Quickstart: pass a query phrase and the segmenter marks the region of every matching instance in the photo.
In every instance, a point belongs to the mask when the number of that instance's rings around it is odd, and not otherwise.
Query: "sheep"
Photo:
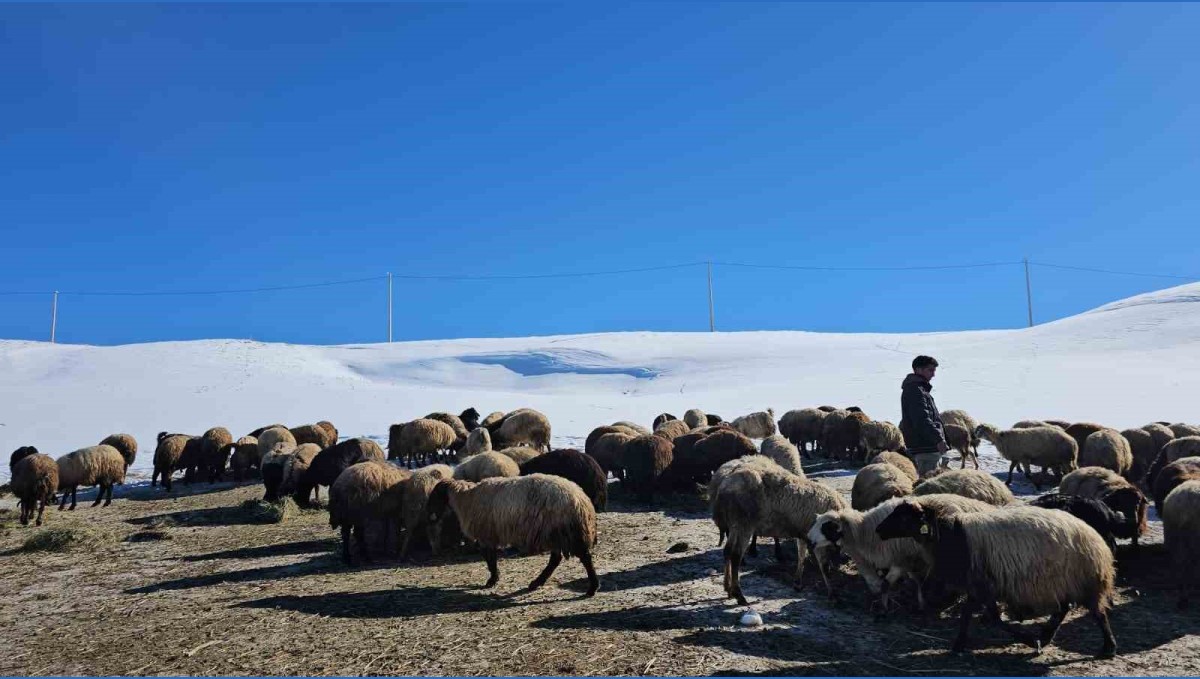
[[[283,490],[285,473],[289,476],[288,484],[290,491],[294,492],[298,474],[303,473],[291,462],[297,453],[302,453],[305,457],[303,468],[311,464],[313,454],[311,449],[316,448],[316,444],[305,444],[290,449],[286,443],[281,442],[276,445],[275,449],[262,457],[259,463],[262,481],[265,490],[263,500],[267,502],[278,502],[282,493],[289,492]],[[314,491],[315,500],[319,500],[319,488]]]
[[[520,475],[520,470],[518,465],[511,457],[495,452],[486,452],[472,457],[455,468],[453,478],[463,480],[477,482],[487,478],[498,477],[514,477]]]
[[[472,456],[482,453],[492,451],[492,445],[490,433],[486,428],[478,427],[470,431],[463,447],[458,453],[458,460],[462,461]]]
[[[456,441],[456,434],[451,426],[441,421],[428,419],[418,419],[404,424],[392,425],[389,430],[388,459],[400,459],[406,464],[411,465],[437,459],[439,451],[449,450]]]
[[[275,451],[277,445],[282,443],[284,451],[294,449],[298,444],[293,434],[286,428],[281,426],[269,428],[263,431],[257,436],[260,456],[265,457],[266,455]]]
[[[585,441],[584,453],[595,457],[593,450],[596,443],[600,438],[606,434],[613,433],[621,433],[633,437],[643,435],[623,426],[612,425],[596,427],[590,432]]]
[[[883,421],[868,421],[860,423],[861,430],[858,445],[865,456],[869,457],[881,452],[888,451],[900,452],[905,450],[903,437],[898,427],[891,422]]]
[[[448,425],[453,429],[455,436],[454,442],[449,448],[451,452],[457,453],[465,444],[467,436],[469,432],[462,421],[459,417],[450,413],[442,412],[435,412],[427,415],[420,419],[427,419],[439,421]]]
[[[108,445],[98,445],[80,449],[59,457],[56,461],[58,469],[58,489],[64,492],[58,509],[63,511],[69,494],[71,499],[70,510],[75,510],[77,502],[77,490],[79,486],[100,486],[92,507],[99,505],[103,499],[105,508],[111,504],[114,484],[124,483],[126,471],[124,459],[116,448]]]
[[[489,413],[480,423],[480,426],[486,427],[490,427],[496,423],[500,422],[504,417],[505,413],[498,411]]]
[[[660,425],[668,421],[680,419],[673,415],[665,412],[655,417],[652,423],[651,431],[657,430]]]
[[[858,443],[857,438],[853,442],[846,440],[846,429],[845,422],[852,414],[847,410],[835,410],[827,413],[821,421],[821,431],[820,448],[823,456],[834,458],[843,458],[850,447]]]
[[[1129,443],[1116,430],[1105,429],[1093,433],[1088,436],[1083,447],[1079,453],[1078,463],[1079,467],[1093,466],[1104,467],[1123,475],[1127,473],[1132,466],[1133,458]]]
[[[1200,481],[1190,480],[1175,487],[1165,498],[1162,517],[1165,543],[1174,563],[1181,585],[1181,595],[1179,603],[1181,607],[1187,605],[1189,592],[1195,588],[1197,580],[1195,565],[1200,557]]]
[[[1154,445],[1154,439],[1149,433],[1142,429],[1127,429],[1120,432],[1129,444],[1133,462],[1127,477],[1133,480],[1141,480],[1145,477],[1158,452]]]
[[[1155,478],[1165,465],[1185,457],[1200,456],[1200,437],[1185,437],[1171,440],[1161,449],[1155,459],[1151,464],[1147,477],[1148,482],[1153,486]]]
[[[1077,443],[1078,449],[1081,453],[1084,449],[1086,440],[1091,434],[1109,428],[1102,425],[1094,423],[1083,422],[1072,424],[1065,429],[1066,433],[1074,438]]]
[[[720,415],[711,413],[706,413],[705,420],[706,418],[706,424],[710,426],[720,424],[724,422],[724,419]]]
[[[902,470],[887,463],[878,463],[865,466],[856,474],[851,491],[851,508],[860,511],[866,511],[891,498],[907,496],[913,494],[913,482]]]
[[[295,502],[302,507],[310,506],[309,497],[315,491],[319,493],[319,485],[331,486],[341,472],[353,464],[366,461],[385,461],[383,451],[376,442],[363,438],[351,438],[321,451],[313,457],[307,468],[300,473],[292,495]]]
[[[407,558],[415,536],[426,533],[428,528],[426,509],[430,494],[439,482],[453,478],[453,468],[443,464],[433,464],[415,470],[409,478],[404,481],[402,489],[401,520],[405,533],[400,552],[400,560]],[[434,554],[438,553],[439,543],[430,536],[430,545]]]
[[[674,438],[671,464],[663,473],[661,480],[662,487],[674,490],[692,490],[696,481],[704,481],[706,476],[713,470],[707,468],[703,457],[696,449],[696,444],[708,436],[698,431]]]
[[[542,452],[526,446],[514,446],[498,451],[499,454],[509,458],[518,465],[530,460],[541,455]]]
[[[758,450],[749,438],[735,431],[720,431],[696,441],[693,445],[693,451],[697,466],[696,471],[703,483],[715,470],[728,461],[741,457],[758,454]]]
[[[980,437],[976,433],[979,423],[970,415],[966,411],[959,409],[951,409],[939,413],[943,426],[950,424],[960,426],[967,430],[971,436],[971,446],[973,454],[977,461],[978,453],[978,447],[981,441]]]
[[[1183,423],[1175,423],[1168,425],[1168,427],[1176,438],[1193,437],[1200,437],[1200,426]]]
[[[121,433],[110,435],[98,443],[101,445],[109,445],[117,449],[125,460],[126,470],[134,463],[137,453],[137,441],[132,435]]]
[[[23,446],[16,449],[10,456],[10,470],[22,459],[31,455],[40,454],[37,448],[33,446]]]
[[[925,551],[915,540],[905,538],[883,541],[876,532],[876,528],[905,498],[897,497],[886,501],[866,512],[850,509],[826,512],[816,518],[807,536],[816,549],[839,547],[854,561],[856,569],[866,582],[871,593],[881,597],[882,608],[887,609],[890,588],[905,576],[913,580],[917,586],[918,607],[924,609],[925,605],[922,585],[932,564],[932,555]],[[952,494],[932,494],[921,497],[922,505],[934,509],[941,517],[963,512],[989,512],[995,508],[986,503]]]
[[[535,591],[547,581],[564,557],[576,556],[585,568],[589,584],[585,596],[592,597],[600,585],[592,560],[592,551],[597,539],[597,520],[593,505],[578,485],[561,477],[543,474],[534,474],[513,478],[495,478],[476,483],[459,480],[439,481],[428,499],[428,519],[436,535],[446,515],[452,512],[459,522],[463,535],[477,543],[482,549],[490,575],[484,588],[492,588],[499,581],[498,554],[501,549],[515,547],[528,554],[551,553],[547,566],[528,586],[527,591]]]
[[[1011,485],[1013,471],[1021,464],[1026,476],[1036,489],[1040,489],[1039,483],[1030,470],[1030,464],[1036,464],[1046,469],[1052,469],[1060,476],[1076,468],[1078,446],[1074,438],[1064,431],[1055,427],[1000,430],[989,424],[980,424],[976,430],[976,434],[989,441],[1005,459],[1010,461],[1007,484]]]
[[[735,430],[749,438],[763,439],[776,433],[776,428],[773,409],[768,408],[765,412],[761,411],[735,418],[731,423]]]
[[[786,412],[780,419],[778,423],[779,432],[800,448],[801,453],[808,452],[811,443],[811,452],[816,453],[821,437],[822,423],[826,415],[824,411],[814,408],[806,408]]]
[[[339,434],[338,429],[334,426],[332,422],[325,420],[321,420],[314,425],[325,430],[329,437],[330,445],[335,445],[339,439]]]
[[[1011,491],[997,479],[988,473],[977,470],[960,469],[948,471],[923,481],[914,487],[913,493],[919,496],[936,493],[950,493],[979,500],[995,506],[1002,506],[1014,503],[1015,499]]]
[[[160,477],[165,491],[170,492],[172,488],[172,476],[175,470],[180,467],[184,452],[190,442],[197,440],[197,437],[181,434],[170,434],[166,432],[159,432],[157,439],[157,445],[153,459],[154,469],[152,473],[151,486],[155,486]]]
[[[707,416],[702,410],[694,408],[686,411],[683,417],[683,421],[687,424],[690,429],[708,426]]]
[[[890,464],[900,469],[910,480],[914,485],[918,482],[919,478],[916,468],[912,460],[900,453],[891,451],[886,451],[878,454],[868,462],[869,464],[884,463]]]
[[[244,480],[248,471],[252,468],[257,468],[261,470],[261,457],[259,453],[258,440],[254,437],[246,436],[240,438],[235,442],[230,465],[233,471],[235,480],[240,481]]]
[[[509,447],[520,444],[524,444],[541,451],[550,451],[551,425],[548,418],[543,414],[533,409],[521,409],[508,414],[495,430],[491,432],[494,444],[498,447]]]
[[[312,462],[322,449],[316,443],[303,443],[282,457],[282,466],[280,479],[275,495],[279,496],[294,493],[300,482],[300,479],[310,466]],[[314,493],[318,493],[313,501],[319,501],[319,486],[313,486]]]
[[[229,431],[223,427],[215,427],[206,431],[201,437],[200,444],[201,448],[199,469],[207,473],[208,483],[213,483],[223,478],[229,457],[233,449],[233,440]],[[189,480],[185,476],[185,482]]]
[[[277,423],[261,427],[260,427],[248,433],[247,436],[257,438],[261,437],[262,433],[270,429],[278,428],[287,429],[289,428],[285,425],[280,423]]]
[[[1156,453],[1169,442],[1175,438],[1174,432],[1164,425],[1156,423],[1150,423],[1141,428],[1151,435],[1153,439]]]
[[[972,433],[963,427],[956,424],[944,424],[943,429],[948,448],[958,451],[961,456],[960,468],[964,468],[968,460],[972,460],[975,469],[979,469],[978,455],[974,451]]]
[[[606,473],[612,472],[617,479],[624,479],[624,468],[622,460],[622,453],[626,444],[638,437],[622,432],[611,432],[602,435],[596,439],[592,445],[585,447],[585,454],[590,454]]]
[[[605,511],[607,500],[607,479],[605,473],[594,459],[575,449],[558,449],[537,457],[520,465],[520,475],[545,474],[562,477],[575,483],[583,490],[597,512]]]
[[[673,444],[668,440],[656,434],[647,436],[640,436],[627,441],[621,449],[618,463],[624,471],[623,483],[628,485],[629,490],[644,500],[651,500],[660,476],[671,463],[673,456]]]
[[[1100,501],[1113,510],[1123,515],[1125,522],[1121,528],[1112,532],[1117,537],[1128,539],[1136,546],[1140,535],[1144,535],[1148,528],[1147,520],[1148,506],[1146,498],[1136,486],[1110,469],[1096,466],[1089,466],[1080,468],[1064,476],[1059,485],[1059,493],[1088,498]]]
[[[20,507],[20,525],[27,525],[36,510],[36,526],[42,526],[46,504],[55,502],[55,496],[59,486],[59,467],[54,459],[46,455],[35,452],[21,457],[10,468],[11,473],[10,486],[13,493],[18,499]]]
[[[336,443],[336,438],[331,431],[315,424],[309,424],[289,429],[298,446],[308,443],[316,444],[321,449],[328,448]]]
[[[654,431],[654,435],[661,437],[668,441],[672,441],[676,438],[684,435],[690,432],[690,429],[686,423],[681,420],[670,420],[657,427]]]
[[[798,448],[782,435],[776,434],[762,440],[759,453],[770,458],[782,467],[793,473],[803,477],[804,473]],[[678,451],[679,445],[677,441],[676,450]]]
[[[1163,515],[1165,499],[1174,489],[1183,483],[1194,480],[1200,480],[1200,457],[1185,457],[1165,465],[1155,478],[1152,485],[1152,494],[1156,511],[1160,517]]]
[[[460,414],[459,418],[468,432],[472,432],[480,427],[480,413],[473,407],[469,407]]]
[[[816,407],[817,409],[823,412],[827,413],[836,411],[841,409],[834,406],[824,405]]]
[[[402,484],[412,473],[406,470],[385,462],[369,461],[354,464],[344,470],[329,488],[329,519],[330,527],[341,532],[343,561],[348,565],[352,565],[350,546],[352,532],[358,546],[362,561],[369,561],[370,557],[366,539],[367,524],[371,522],[381,522],[386,526],[385,535],[395,534],[393,523],[399,515],[402,493]]]
[[[1116,547],[1115,538],[1118,533],[1127,532],[1128,518],[1113,510],[1101,501],[1096,499],[1060,493],[1052,493],[1038,497],[1031,502],[1030,506],[1064,511],[1081,520],[1093,529],[1103,538],[1109,549],[1115,553]]]
[[[807,549],[804,541],[816,517],[827,511],[845,509],[846,503],[836,491],[816,482],[801,478],[769,461],[740,465],[725,477],[716,489],[713,511],[714,522],[728,531],[728,538],[724,550],[724,586],[726,593],[737,600],[740,605],[748,605],[740,586],[740,565],[748,546],[756,535],[784,539],[794,539],[798,555],[794,576],[797,587],[801,582]],[[819,551],[814,554],[828,592],[832,593],[825,571],[823,553]]]
[[[905,537],[916,539],[934,552],[934,573],[949,584],[967,590],[967,600],[961,612],[959,633],[952,649],[957,653],[965,649],[970,617],[979,606],[999,600],[1007,605],[1010,616],[1054,613],[1040,636],[1040,646],[1049,645],[1072,604],[1083,604],[1092,613],[1104,637],[1101,656],[1115,655],[1116,646],[1107,615],[1114,593],[1115,570],[1113,554],[1100,536],[1084,522],[1066,513],[1033,507],[1010,508],[1000,511],[958,514],[944,518],[922,505],[920,497],[903,500],[875,530],[883,540]]]
[[[1022,420],[1013,424],[1010,428],[1013,429],[1021,429],[1051,426],[1044,421],[1036,420]]]
[[[645,428],[645,427],[630,421],[619,421],[610,426],[618,427],[622,427],[631,431],[636,435],[648,435],[654,432]]]

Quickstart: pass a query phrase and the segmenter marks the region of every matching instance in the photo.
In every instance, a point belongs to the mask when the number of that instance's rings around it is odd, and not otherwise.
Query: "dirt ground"
[[[1052,647],[1038,655],[999,629],[978,621],[972,627],[972,653],[956,655],[947,650],[956,628],[956,606],[937,614],[917,614],[911,590],[901,592],[899,609],[881,617],[871,612],[865,586],[847,563],[833,576],[837,600],[827,598],[815,568],[809,566],[799,592],[790,584],[790,567],[775,562],[769,541],[748,562],[742,586],[765,625],[746,629],[737,623],[745,610],[723,596],[717,535],[700,497],[675,497],[652,508],[625,500],[615,484],[609,511],[600,515],[600,541],[596,558],[602,589],[593,599],[583,599],[583,570],[576,561],[565,561],[545,588],[528,595],[521,590],[545,565],[545,556],[502,558],[500,585],[492,591],[479,589],[488,576],[482,559],[468,553],[433,559],[426,553],[410,564],[383,557],[365,566],[345,567],[324,511],[306,511],[277,524],[256,524],[239,505],[262,494],[258,485],[201,484],[165,496],[159,488],[124,487],[111,508],[90,508],[91,492],[73,513],[48,509],[46,527],[83,526],[103,533],[98,545],[61,552],[24,552],[18,548],[40,528],[18,526],[11,511],[0,516],[0,644],[0,674],[31,675],[561,675],[1048,675],[1196,675],[1200,670],[1200,617],[1195,608],[1180,613],[1160,531],[1137,554],[1125,545],[1119,549],[1120,589],[1112,620],[1120,654],[1113,660],[1095,660],[1102,639],[1092,621],[1077,613],[1069,617]],[[845,472],[812,473],[848,493],[850,475]],[[668,552],[682,541],[687,550]],[[0,506],[15,506],[10,495]]]

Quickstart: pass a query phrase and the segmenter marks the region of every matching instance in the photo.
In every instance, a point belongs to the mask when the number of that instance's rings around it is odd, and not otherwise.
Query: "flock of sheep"
[[[795,541],[797,584],[810,554],[831,594],[826,568],[836,551],[848,556],[885,613],[893,589],[911,580],[922,609],[928,592],[966,593],[955,650],[965,648],[970,616],[981,607],[999,622],[1001,602],[1010,620],[1050,614],[1034,645],[1048,645],[1073,604],[1087,608],[1103,634],[1102,656],[1116,653],[1108,618],[1115,578],[1115,540],[1136,540],[1147,531],[1148,493],[1163,521],[1166,544],[1175,561],[1186,594],[1191,563],[1200,555],[1200,426],[1158,423],[1119,432],[1093,423],[1022,421],[1007,430],[980,423],[961,410],[943,412],[947,444],[962,457],[958,469],[908,458],[900,429],[853,408],[820,407],[788,411],[777,422],[771,409],[728,421],[694,408],[679,418],[664,412],[647,428],[627,420],[595,428],[583,448],[551,450],[551,424],[544,414],[528,408],[483,417],[472,407],[458,415],[440,412],[390,427],[386,451],[366,437],[341,440],[332,423],[262,427],[236,440],[221,426],[196,436],[163,432],[158,436],[151,484],[171,491],[173,474],[182,470],[184,482],[221,480],[229,469],[239,482],[257,470],[270,503],[289,495],[301,506],[311,506],[327,486],[330,526],[341,532],[344,561],[389,549],[398,537],[400,558],[407,558],[415,541],[427,542],[433,554],[472,543],[488,564],[488,588],[499,580],[498,555],[508,548],[551,557],[529,590],[542,586],[564,558],[577,557],[588,575],[588,597],[601,586],[591,556],[597,539],[597,512],[605,510],[610,473],[632,497],[651,504],[660,493],[706,493],[720,544],[724,542],[724,589],[742,605],[741,562],[760,537],[772,538],[781,561],[780,540]],[[54,460],[27,445],[11,454],[11,489],[20,501],[20,521],[42,523],[45,507],[61,492],[60,511],[81,485],[99,487],[94,505],[111,503],[113,485],[123,482],[138,446],[130,435],[118,434]],[[1016,500],[1006,484],[978,468],[978,444],[987,439],[1009,463],[1008,484],[1018,469],[1038,488],[1057,484],[1057,491],[1027,503]],[[859,465],[848,502],[832,487],[804,476],[803,459],[828,458]]]

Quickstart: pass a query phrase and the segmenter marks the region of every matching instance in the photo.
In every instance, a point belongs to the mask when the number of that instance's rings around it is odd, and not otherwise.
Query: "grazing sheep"
[[[1002,483],[990,474],[977,470],[960,469],[947,471],[934,477],[926,479],[914,487],[913,493],[919,496],[937,493],[946,493],[959,495],[982,501],[995,506],[1004,506],[1016,502],[1012,492]]]
[[[403,482],[402,497],[401,520],[405,532],[400,554],[402,560],[407,558],[414,538],[419,535],[427,535],[429,526],[426,512],[428,499],[435,486],[441,481],[453,478],[453,468],[443,464],[433,464],[415,470],[409,478]],[[429,536],[432,553],[437,554],[439,547],[439,541]]]
[[[458,453],[458,460],[462,461],[472,456],[482,453],[492,451],[492,445],[490,433],[486,428],[480,427],[471,430],[463,447]]]
[[[316,443],[304,443],[299,445],[282,458],[282,471],[276,497],[293,493],[299,485],[301,478],[311,465],[316,456],[323,450]],[[319,486],[313,486],[314,493],[319,493]],[[314,496],[314,502],[319,501],[319,495]]]
[[[542,452],[526,446],[514,446],[498,451],[498,453],[509,458],[519,466],[521,464],[541,455]]]
[[[717,492],[723,482],[736,470],[748,465],[768,470],[777,468],[782,469],[772,460],[762,455],[758,454],[738,458],[725,463],[716,470],[709,481],[707,494],[710,512],[714,517],[719,532],[718,547],[724,542],[727,529],[725,525],[718,520],[715,513],[717,496]]]
[[[932,555],[910,537],[883,541],[875,531],[878,526],[905,498],[898,497],[886,501],[866,512],[850,509],[826,512],[818,516],[808,534],[808,539],[816,549],[839,547],[852,559],[872,594],[879,596],[886,612],[890,590],[903,577],[907,576],[916,583],[919,608],[924,609],[923,583],[932,564]],[[939,516],[948,516],[962,512],[982,512],[994,510],[992,505],[952,494],[923,495],[921,499],[923,505],[937,512]]]
[[[905,451],[903,437],[898,427],[891,422],[883,421],[867,421],[860,423],[860,435],[858,445],[863,454],[869,457],[884,451]]]
[[[318,486],[331,486],[336,480],[338,475],[348,467],[359,462],[372,461],[382,462],[385,458],[382,449],[373,440],[362,438],[351,438],[321,451],[312,459],[307,468],[298,476],[292,496],[296,503],[303,507],[310,506],[309,497],[314,491],[319,492]]]
[[[374,522],[384,523],[386,535],[394,535],[396,531],[394,524],[399,515],[402,498],[402,483],[412,475],[408,470],[399,468],[386,462],[369,461],[353,464],[344,470],[329,488],[329,519],[330,527],[341,532],[343,561],[348,565],[352,564],[350,545],[352,532],[358,546],[362,561],[369,561],[370,557],[366,539],[367,524]]]
[[[137,451],[137,441],[132,435],[121,433],[110,435],[98,443],[101,445],[109,445],[117,449],[125,460],[126,468],[132,465],[136,459]]]
[[[1061,476],[1077,467],[1078,446],[1074,438],[1064,431],[1056,427],[1000,430],[990,424],[980,424],[975,432],[991,443],[1004,458],[1010,461],[1007,484],[1011,485],[1013,471],[1021,464],[1026,476],[1036,489],[1040,489],[1039,483],[1030,470],[1030,465],[1035,464],[1054,471]]]
[[[450,446],[450,450],[456,453],[464,446],[469,432],[465,425],[459,417],[450,413],[442,412],[433,412],[420,419],[427,419],[439,421],[444,423],[451,427],[455,435],[454,443]]]
[[[509,413],[500,424],[492,433],[493,442],[496,447],[506,448],[521,444],[525,444],[539,451],[550,451],[551,425],[548,418],[543,414],[535,410],[526,408]]]
[[[1181,585],[1180,606],[1186,606],[1191,591],[1195,589],[1198,579],[1195,566],[1200,558],[1200,481],[1192,480],[1178,485],[1165,498],[1162,517],[1165,543],[1174,563]]]
[[[1163,515],[1165,498],[1178,486],[1186,482],[1194,480],[1200,480],[1200,457],[1185,457],[1165,465],[1155,478],[1152,487],[1152,492],[1156,511],[1160,517]]]
[[[613,427],[621,427],[632,431],[636,435],[648,435],[654,433],[643,426],[642,426],[633,422],[627,421],[620,421],[613,423]]]
[[[961,456],[960,468],[964,468],[969,458],[973,460],[974,468],[979,469],[978,457],[973,446],[973,437],[971,432],[963,427],[956,424],[944,424],[943,428],[946,441],[948,447],[959,452]]]
[[[1138,481],[1145,478],[1150,467],[1158,453],[1158,449],[1154,445],[1154,439],[1149,433],[1142,429],[1127,429],[1120,432],[1129,444],[1133,462],[1127,477],[1131,480]]]
[[[69,495],[71,499],[70,510],[75,510],[77,502],[77,490],[79,486],[98,486],[99,490],[92,506],[98,506],[104,499],[104,506],[109,506],[112,501],[113,485],[124,483],[126,471],[124,459],[116,448],[108,445],[98,445],[80,449],[62,456],[56,460],[58,471],[58,489],[64,492],[59,507],[60,512],[65,506]]]
[[[673,415],[668,413],[662,413],[655,417],[652,423],[652,431],[658,429],[664,422],[680,419]]]
[[[868,462],[870,464],[885,463],[890,464],[900,469],[910,480],[914,485],[918,482],[919,478],[916,468],[912,460],[903,454],[892,451],[886,451],[878,454]]]
[[[975,419],[965,411],[960,409],[951,409],[939,413],[944,426],[948,424],[952,424],[963,427],[970,433],[972,438],[971,445],[973,454],[977,460],[978,454],[978,446],[981,441],[980,437],[975,434],[979,424]]]
[[[1081,453],[1084,449],[1086,440],[1091,434],[1108,428],[1102,425],[1094,423],[1083,422],[1072,424],[1065,429],[1066,433],[1074,438],[1077,443],[1078,449]]]
[[[333,445],[337,443],[340,437],[337,429],[332,422],[325,420],[321,420],[315,425],[325,430],[329,434],[330,445]]]
[[[1147,531],[1148,502],[1142,492],[1130,482],[1110,469],[1094,466],[1080,468],[1064,476],[1059,486],[1059,493],[1088,498],[1100,501],[1113,510],[1124,516],[1125,523],[1122,528],[1112,531],[1116,537],[1132,540],[1133,544],[1137,545],[1139,537]]]
[[[480,423],[480,426],[486,427],[490,427],[504,419],[505,413],[498,411],[489,413]]]
[[[607,499],[607,479],[605,473],[594,459],[575,449],[558,449],[537,457],[520,465],[520,475],[544,474],[562,477],[573,482],[583,490],[597,512],[605,511]]]
[[[683,420],[688,426],[691,429],[707,426],[709,425],[706,414],[701,409],[690,409],[685,412]]]
[[[722,465],[731,460],[746,456],[758,454],[758,450],[749,438],[735,431],[719,431],[693,443],[693,456],[698,467],[695,472],[699,475],[697,480],[703,482]]]
[[[1051,426],[1053,426],[1043,421],[1037,420],[1021,420],[1012,425],[1011,429],[1021,429]]]
[[[410,466],[438,459],[438,452],[449,450],[456,440],[456,434],[451,426],[441,421],[429,419],[419,419],[400,425],[392,425],[389,430],[388,459],[398,459]]]
[[[847,440],[847,429],[846,422],[852,414],[845,410],[835,410],[827,413],[821,421],[822,426],[820,444],[820,449],[823,456],[838,459],[844,458],[850,448],[858,443],[857,437],[854,441]]]
[[[59,487],[59,466],[53,458],[36,452],[19,458],[11,467],[10,488],[20,503],[20,525],[27,525],[36,510],[37,517],[35,524],[41,527],[46,503],[54,503],[56,491]]]
[[[778,434],[763,439],[760,448],[760,453],[774,461],[782,467],[793,473],[803,477],[804,473],[798,448],[782,435]],[[680,445],[676,443],[677,451]]]
[[[241,481],[245,479],[248,471],[253,468],[261,469],[261,456],[259,452],[257,438],[249,436],[245,436],[238,439],[233,445],[233,452],[231,456],[230,465],[233,472],[235,481]]]
[[[40,454],[37,448],[33,446],[23,446],[16,449],[10,456],[10,470],[22,459],[31,455]]]
[[[200,443],[201,448],[199,469],[205,472],[209,483],[213,483],[223,478],[229,457],[233,449],[233,440],[229,431],[223,427],[215,427],[208,430],[201,436]]]
[[[1176,438],[1193,437],[1200,437],[1200,426],[1183,423],[1175,423],[1168,425],[1168,427]]]
[[[642,500],[652,500],[660,477],[670,464],[673,457],[673,447],[672,442],[656,434],[647,436],[640,436],[627,441],[620,451],[619,464],[624,471],[623,483],[628,484],[629,490]]]
[[[592,445],[585,447],[585,454],[590,454],[606,473],[612,472],[617,479],[624,479],[624,468],[622,460],[622,453],[627,443],[638,437],[622,432],[611,432],[602,435],[596,439]]]
[[[260,427],[248,433],[247,436],[257,438],[261,437],[262,433],[270,429],[278,428],[287,429],[289,428],[283,424],[278,423]]]
[[[807,549],[805,540],[817,515],[833,510],[843,510],[846,505],[840,494],[827,486],[793,475],[772,462],[742,464],[727,475],[716,489],[713,505],[713,518],[718,527],[729,531],[724,551],[724,590],[742,605],[748,605],[740,586],[740,565],[746,551],[755,536],[795,540],[798,556],[795,573],[796,585],[801,583]],[[819,551],[814,554],[828,592],[832,593],[825,571],[823,553]]]
[[[1105,429],[1093,433],[1089,435],[1079,453],[1078,463],[1079,467],[1094,466],[1108,468],[1122,475],[1126,474],[1132,466],[1133,460],[1131,449],[1125,438],[1121,436],[1119,432],[1109,429]]]
[[[622,426],[611,425],[598,427],[592,430],[586,438],[584,452],[594,458],[596,457],[594,448],[598,440],[603,436],[610,433],[620,433],[628,435],[630,438],[642,435],[635,431]]]
[[[330,430],[315,424],[309,424],[289,429],[298,446],[309,443],[317,445],[321,449],[329,447],[336,443],[336,438]]]
[[[459,416],[459,418],[470,433],[481,426],[480,421],[480,414],[474,407],[470,407],[462,412]]]
[[[806,408],[786,412],[780,419],[778,423],[779,432],[800,448],[801,453],[809,452],[809,447],[811,443],[811,452],[816,453],[821,439],[822,423],[826,415],[824,411],[814,408]]]
[[[1065,430],[1072,424],[1062,420],[1048,419],[1043,421],[1049,425]]]
[[[776,433],[776,428],[773,409],[768,408],[765,412],[761,411],[742,416],[734,419],[731,424],[735,430],[749,438],[763,439]]]
[[[1084,522],[1067,513],[1033,507],[1010,508],[1003,511],[958,514],[943,518],[921,504],[921,498],[909,498],[902,502],[876,528],[882,539],[913,538],[932,549],[934,556],[934,574],[948,584],[967,591],[967,600],[961,612],[959,633],[952,650],[959,652],[965,649],[970,617],[980,606],[1003,602],[1013,617],[1053,613],[1039,640],[1041,646],[1049,645],[1073,603],[1086,606],[1098,623],[1104,638],[1101,656],[1115,655],[1116,646],[1107,615],[1114,593],[1115,570],[1112,552],[1098,534]]]
[[[672,441],[676,438],[689,433],[691,429],[686,423],[681,420],[668,420],[654,430],[654,434],[667,440]]]
[[[589,584],[585,597],[593,596],[600,584],[592,562],[592,550],[597,540],[597,520],[593,505],[578,485],[558,476],[533,474],[514,478],[495,478],[476,483],[458,480],[443,481],[437,484],[428,500],[428,515],[431,526],[440,527],[445,516],[452,511],[457,518],[463,534],[481,547],[490,575],[485,588],[493,587],[499,581],[498,556],[500,550],[514,546],[527,554],[551,553],[547,567],[528,585],[528,592],[540,588],[550,577],[565,555],[578,557],[586,570]]]
[[[860,511],[866,511],[891,498],[907,496],[913,494],[913,482],[901,469],[886,463],[865,465],[855,476],[851,493],[851,508]]]
[[[477,482],[487,478],[500,477],[514,477],[520,475],[520,469],[518,465],[511,457],[495,452],[486,452],[472,457],[457,466],[454,471],[453,478],[468,481]]]
[[[157,445],[153,459],[154,469],[152,473],[151,486],[155,486],[160,476],[164,490],[170,492],[172,488],[172,476],[175,470],[181,467],[185,450],[191,442],[198,440],[197,437],[181,434],[170,434],[166,432],[159,432],[157,439]]]
[[[661,477],[661,483],[664,488],[687,491],[694,489],[695,482],[704,482],[713,470],[707,468],[705,460],[696,449],[696,444],[708,436],[704,433],[694,432],[676,438],[673,442],[672,461]]]
[[[1186,457],[1200,456],[1200,437],[1185,437],[1171,440],[1161,449],[1150,467],[1147,478],[1150,485],[1154,485],[1154,480],[1165,465]]]
[[[1174,432],[1164,425],[1157,423],[1150,423],[1141,428],[1153,437],[1156,454],[1165,445],[1175,438]]]
[[[283,444],[282,450],[285,452],[296,447],[298,443],[291,431],[283,427],[274,427],[262,431],[257,437],[260,456],[264,457],[268,454],[274,452],[279,444]]]
[[[723,418],[719,415],[711,413],[706,413],[706,424],[710,426],[720,424],[724,422]]]
[[[1127,517],[1115,511],[1099,500],[1061,493],[1051,493],[1039,497],[1031,502],[1030,506],[1064,511],[1081,520],[1096,531],[1115,554],[1116,547],[1115,538],[1118,533],[1128,532],[1127,524],[1129,523]]]

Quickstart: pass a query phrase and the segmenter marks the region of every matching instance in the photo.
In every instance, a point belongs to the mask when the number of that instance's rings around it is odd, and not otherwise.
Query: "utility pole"
[[[388,284],[387,319],[387,339],[388,343],[392,343],[393,339],[393,277],[391,272],[388,272],[387,277]]]
[[[52,306],[52,321],[50,335],[50,342],[55,344],[57,313],[57,305],[59,292],[54,290]]]
[[[1031,291],[1030,270],[1027,256],[1024,260],[1025,273],[1027,297],[1028,325],[1029,327],[1033,327],[1033,317]]]
[[[708,296],[710,323],[710,332],[715,332],[715,326],[713,300],[712,266],[712,264],[710,260],[707,264]]]

